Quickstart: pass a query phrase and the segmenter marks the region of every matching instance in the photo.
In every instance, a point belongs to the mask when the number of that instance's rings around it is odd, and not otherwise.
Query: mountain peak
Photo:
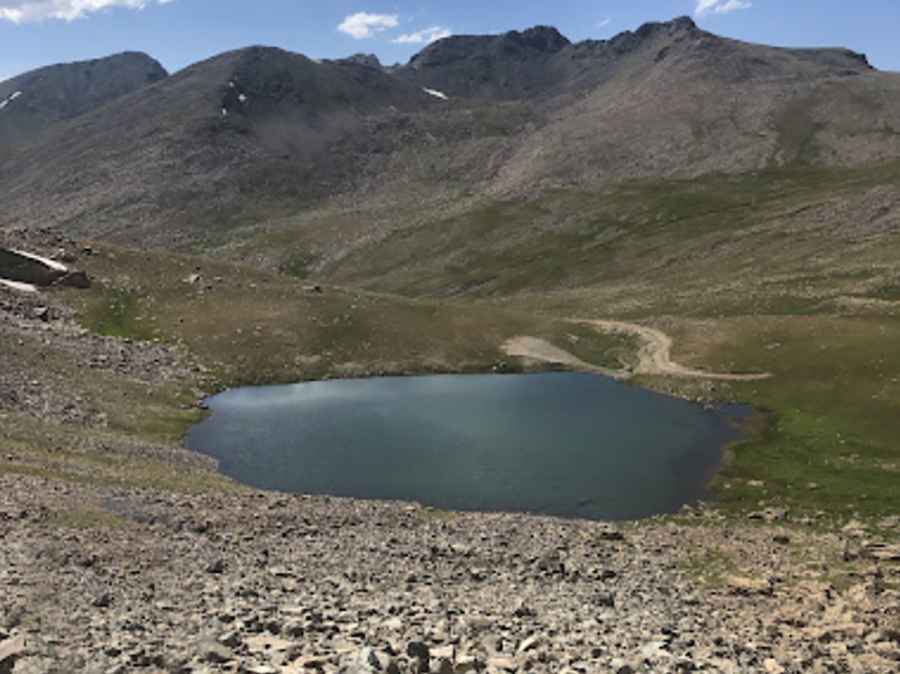
[[[503,38],[510,40],[539,51],[552,53],[560,51],[572,43],[554,27],[550,26],[539,25],[521,32],[517,31],[511,31],[504,34]]]
[[[640,26],[634,33],[641,38],[649,37],[658,33],[673,33],[685,31],[693,31],[698,29],[697,25],[691,17],[687,16],[680,16],[669,21],[655,22],[647,22]]]
[[[0,84],[0,102],[5,102],[0,120],[0,148],[5,144],[13,146],[32,138],[49,125],[59,121],[73,118],[102,106],[108,102],[166,78],[169,74],[158,62],[145,53],[128,51],[97,59],[51,65],[23,73]]]
[[[669,22],[673,27],[683,29],[688,29],[688,30],[697,28],[695,21],[689,16],[684,15],[675,18]]]
[[[351,63],[368,67],[380,69],[383,67],[378,57],[374,54],[357,53],[340,61],[346,63]]]

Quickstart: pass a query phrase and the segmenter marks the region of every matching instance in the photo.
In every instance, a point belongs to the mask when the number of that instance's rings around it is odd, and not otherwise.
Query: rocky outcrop
[[[67,273],[66,269],[52,266],[35,258],[13,250],[0,248],[0,278],[4,278],[9,280],[41,286],[49,286],[55,284]]]
[[[397,76],[452,96],[496,100],[506,100],[541,94],[557,80],[559,75],[551,65],[553,57],[572,44],[553,27],[539,26],[522,32],[512,31],[499,35],[477,36],[454,36],[437,41],[416,54],[407,65],[394,71]]]
[[[26,650],[25,641],[21,636],[0,641],[0,674],[12,674],[17,660],[25,654]],[[0,640],[4,634],[0,631]]]
[[[17,250],[0,248],[0,279],[42,287],[47,287],[56,285],[80,288],[90,288],[90,279],[84,271],[72,271],[65,265],[48,258]]]
[[[365,66],[371,68],[382,69],[383,67],[377,55],[373,54],[358,53],[344,59],[339,60],[340,63],[346,63]]]

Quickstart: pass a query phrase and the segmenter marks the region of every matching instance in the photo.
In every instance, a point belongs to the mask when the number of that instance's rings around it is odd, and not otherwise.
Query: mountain
[[[553,27],[540,26],[522,32],[512,31],[500,36],[453,36],[435,42],[413,57],[407,66],[396,71],[398,76],[455,97],[482,98],[497,100],[520,98],[542,93],[553,86],[554,79],[558,75],[555,57],[572,44]]]
[[[0,190],[5,196],[0,226],[55,226],[76,235],[110,238],[123,243],[212,250],[249,257],[260,263],[326,271],[342,261],[367,252],[402,231],[421,231],[485,203],[531,198],[560,189],[599,190],[628,181],[692,179],[720,174],[745,175],[788,167],[855,168],[900,157],[900,76],[874,70],[863,55],[842,49],[784,49],[744,43],[703,32],[688,18],[646,25],[608,40],[572,43],[550,26],[492,36],[455,36],[432,43],[405,65],[386,69],[368,55],[321,62],[274,48],[256,47],[230,52],[144,84],[100,106],[71,107],[26,142],[0,138]],[[4,114],[26,101],[27,89],[6,107]],[[22,77],[3,85],[8,96]]]
[[[341,62],[356,64],[370,67],[371,68],[382,69],[383,67],[377,56],[373,54],[357,53],[345,59],[338,60]]]
[[[177,227],[187,227],[203,213],[211,220],[240,218],[243,210],[265,211],[282,200],[303,205],[341,188],[358,168],[357,156],[391,152],[404,131],[405,113],[436,108],[440,103],[420,89],[376,69],[351,62],[318,62],[280,49],[253,47],[217,56],[132,92],[88,113],[55,124],[35,142],[17,151],[0,152],[0,184],[7,195],[7,223],[28,225],[30,221],[69,226],[75,231],[99,235],[127,228],[127,238],[143,240],[142,227],[165,229],[165,236],[179,238]],[[33,198],[43,193],[42,204]]]
[[[700,30],[690,17],[681,17],[669,22],[647,23],[634,32],[626,31],[609,40],[591,40],[573,44],[553,27],[539,26],[522,32],[514,31],[494,36],[454,36],[435,42],[413,57],[407,65],[396,72],[399,76],[457,97],[503,100],[542,97],[590,89],[636,66],[631,56],[651,57],[648,63],[658,65],[667,59],[680,58],[682,66],[688,66],[702,75],[716,77],[724,81],[743,82],[768,78],[801,78],[826,75],[858,75],[872,70],[864,55],[841,49],[780,49],[748,44],[722,38]]]
[[[128,52],[100,59],[50,66],[34,70],[0,83],[0,147],[7,148],[27,142],[41,131],[56,122],[74,118],[97,108],[113,100],[166,77],[168,72],[156,61],[144,53]]]

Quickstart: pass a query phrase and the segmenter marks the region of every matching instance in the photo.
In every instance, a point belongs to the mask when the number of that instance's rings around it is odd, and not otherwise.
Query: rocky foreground
[[[160,380],[190,387],[198,370],[174,349],[88,335],[52,293],[25,295],[0,289],[0,607],[0,674],[167,672],[315,673],[610,672],[831,672],[894,673],[900,670],[900,551],[876,543],[900,535],[897,517],[826,533],[812,521],[773,509],[738,523],[710,510],[692,510],[677,518],[619,525],[503,514],[453,514],[410,505],[252,492],[218,479],[208,460],[183,450],[113,433],[94,380],[149,388]],[[183,488],[167,483],[157,465],[196,477]],[[22,428],[48,433],[46,442],[23,443]]]
[[[246,672],[250,673],[365,672],[897,672],[900,667],[900,565],[863,558],[841,537],[789,527],[723,527],[713,514],[698,515],[696,525],[656,522],[623,526],[502,514],[444,514],[414,506],[246,492],[188,496],[141,489],[94,489],[35,477],[6,475],[0,478],[0,654],[3,672]],[[93,508],[98,522],[88,528],[65,526],[59,517],[74,505]]]

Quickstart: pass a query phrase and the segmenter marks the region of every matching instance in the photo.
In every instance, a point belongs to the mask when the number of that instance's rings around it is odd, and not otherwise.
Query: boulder
[[[208,640],[199,645],[198,649],[198,654],[201,661],[213,664],[223,664],[228,663],[234,660],[235,656],[233,651],[227,647],[214,641]]]
[[[26,645],[23,637],[16,637],[0,642],[0,674],[9,674],[13,671],[16,661],[26,653]]]
[[[44,287],[53,285],[70,272],[65,267],[49,265],[37,258],[11,249],[0,248],[0,278]]]
[[[85,272],[70,270],[66,266],[52,260],[20,251],[0,247],[0,278],[41,287],[47,287],[55,285],[85,289],[91,286],[91,280]]]
[[[89,276],[83,271],[69,271],[56,283],[61,286],[82,289],[87,289],[91,287],[91,282]]]

